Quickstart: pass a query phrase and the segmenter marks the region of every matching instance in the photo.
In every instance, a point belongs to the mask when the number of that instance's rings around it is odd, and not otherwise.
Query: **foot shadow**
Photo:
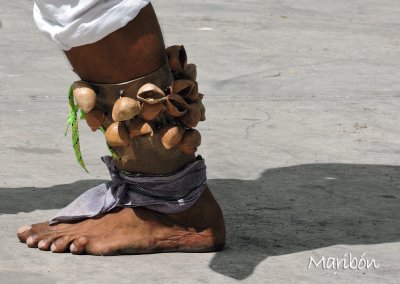
[[[360,244],[374,244],[400,241],[400,167],[381,165],[327,164],[310,164],[266,170],[258,180],[209,180],[210,187],[223,209],[227,227],[227,247],[215,255],[210,264],[210,268],[217,272],[236,279],[244,279],[251,275],[257,265],[269,256],[273,256],[293,253],[341,244],[355,245]]]
[[[340,244],[374,244],[400,241],[400,209],[398,204],[400,197],[400,167],[381,165],[325,164],[310,164],[266,170],[257,180],[209,179],[210,188],[222,206],[227,226],[227,244],[224,250],[216,253],[210,264],[210,268],[216,272],[237,279],[244,279],[251,275],[257,265],[269,256],[273,256],[298,252]],[[0,188],[0,214],[15,214],[19,212],[29,212],[39,209],[45,210],[62,208],[86,190],[103,182],[103,180],[86,180],[64,185],[59,185],[48,188]]]

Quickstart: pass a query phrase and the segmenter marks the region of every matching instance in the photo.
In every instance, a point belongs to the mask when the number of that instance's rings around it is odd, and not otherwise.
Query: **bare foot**
[[[47,222],[18,228],[17,237],[29,247],[56,252],[70,252],[74,254],[108,255],[117,254],[130,254],[174,251],[191,252],[202,252],[220,250],[225,244],[225,227],[221,209],[207,187],[195,205],[185,212],[174,214],[163,214],[143,208],[129,208],[119,209],[102,216],[75,223],[66,223],[50,226]]]

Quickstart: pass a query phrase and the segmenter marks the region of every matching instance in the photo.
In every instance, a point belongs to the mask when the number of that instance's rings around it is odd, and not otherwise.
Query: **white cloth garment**
[[[34,0],[33,16],[39,30],[56,43],[62,50],[68,50],[74,47],[96,42],[111,33],[124,26],[130,21],[135,18],[141,9],[151,2],[149,0]]]

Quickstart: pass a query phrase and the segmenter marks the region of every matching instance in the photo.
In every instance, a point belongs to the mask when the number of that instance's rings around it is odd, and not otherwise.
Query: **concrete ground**
[[[107,171],[98,158],[107,152],[102,134],[92,134],[84,122],[81,126],[81,146],[90,174],[83,172],[75,160],[69,137],[63,137],[68,113],[66,90],[76,78],[63,54],[35,28],[32,17],[32,1],[2,1],[0,8],[0,140],[2,144],[0,151],[0,283],[233,283],[239,281],[246,283],[400,283],[400,261],[400,45],[400,3],[396,0],[290,0],[206,1],[154,0],[167,44],[184,43],[191,61],[197,64],[201,91],[206,94],[207,121],[199,125],[204,139],[200,152],[207,160],[210,186],[224,210],[228,232],[226,249],[217,253],[189,254],[182,253],[102,257],[55,254],[28,248],[16,240],[15,231],[19,225],[48,219],[86,189],[108,178]],[[353,267],[331,266],[335,261],[348,260],[352,254]],[[364,268],[365,261],[374,261],[378,268]],[[312,265],[324,258],[327,265]]]

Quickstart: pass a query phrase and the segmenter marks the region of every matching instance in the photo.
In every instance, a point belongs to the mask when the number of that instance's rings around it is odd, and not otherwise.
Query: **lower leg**
[[[165,46],[159,25],[151,3],[141,10],[137,17],[131,21],[124,27],[110,34],[101,40],[91,44],[75,47],[65,52],[68,59],[72,66],[74,71],[82,80],[94,83],[120,83],[144,76],[158,69],[166,62]]]
[[[76,74],[84,81],[101,84],[118,83],[129,81],[149,74],[157,70],[167,62],[164,42],[158,21],[151,3],[141,10],[137,17],[131,21],[124,27],[110,34],[101,40],[91,44],[75,47],[65,53]],[[157,147],[157,140],[155,136],[149,144],[147,140],[142,140],[126,148],[124,157],[118,163],[119,169],[131,172],[139,172],[151,174],[165,174],[177,170],[190,161],[194,160],[195,155],[184,155],[174,149],[166,151]],[[112,104],[108,107],[112,109]]]
[[[63,252],[69,249],[74,253],[105,254],[154,252],[163,251],[207,251],[219,249],[223,246],[225,239],[225,226],[221,210],[207,187],[203,194],[191,208],[184,212],[172,214],[163,214],[144,208],[132,209],[128,208],[115,210],[107,214],[72,224],[68,223],[51,226],[45,223],[20,228],[18,232],[19,239],[30,247],[38,247],[43,250],[51,250],[55,252]],[[82,80],[94,83],[118,83],[144,76],[158,69],[166,62],[165,47],[159,26],[152,7],[149,5],[140,12],[138,16],[124,27],[112,33],[98,42],[74,48],[65,52],[74,70]],[[173,153],[173,159],[161,152],[146,153],[142,155],[138,154],[124,162],[119,164],[119,168],[126,171],[159,174],[169,173],[181,167],[189,161],[194,159],[194,155],[178,153]],[[154,157],[149,168],[144,169],[139,166],[144,164],[145,155]],[[135,145],[137,151],[145,149],[140,145]]]

